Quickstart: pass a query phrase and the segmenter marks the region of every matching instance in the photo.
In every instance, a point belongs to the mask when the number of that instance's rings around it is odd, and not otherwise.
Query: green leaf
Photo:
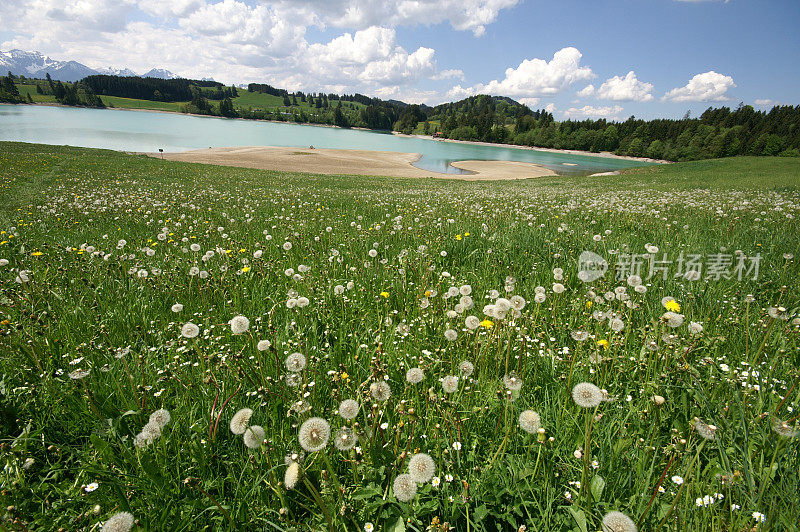
[[[586,516],[582,510],[572,507],[568,507],[568,509],[579,528],[583,532],[588,532]]]
[[[594,501],[600,501],[601,499],[602,493],[606,484],[604,480],[601,476],[597,475],[591,480],[590,485],[590,490]]]
[[[402,516],[398,517],[397,521],[387,529],[387,532],[406,532],[405,521]]]

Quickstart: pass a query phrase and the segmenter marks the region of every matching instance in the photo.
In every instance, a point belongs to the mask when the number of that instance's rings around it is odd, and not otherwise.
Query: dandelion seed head
[[[300,478],[301,474],[301,470],[299,465],[297,461],[292,461],[288,466],[285,475],[284,480],[284,484],[287,490],[293,490]]]
[[[427,483],[432,478],[436,471],[436,466],[434,461],[431,456],[425,453],[418,453],[413,455],[409,461],[409,473],[413,480],[418,483]]]
[[[239,435],[243,435],[249,425],[250,419],[253,413],[253,410],[249,408],[242,408],[235,413],[230,422],[230,429],[233,434]]]
[[[376,401],[381,402],[388,400],[391,394],[391,389],[388,383],[384,381],[374,381],[370,386],[370,394]]]
[[[265,438],[265,430],[260,425],[253,425],[246,428],[243,436],[244,444],[251,449],[256,449],[260,447]]]
[[[187,322],[187,323],[183,325],[181,331],[181,335],[186,338],[191,339],[197,337],[200,331],[198,326],[191,322]]]
[[[233,334],[237,335],[245,333],[250,327],[250,322],[248,318],[242,315],[238,315],[231,319],[229,323]]]
[[[442,384],[443,388],[446,393],[453,393],[457,390],[458,386],[458,377],[452,375],[448,375],[442,379]]]
[[[285,365],[288,371],[295,373],[301,372],[306,366],[306,357],[302,353],[296,352],[291,354],[287,357],[285,361]]]
[[[341,427],[336,433],[334,437],[334,445],[337,450],[342,451],[346,451],[352,449],[355,445],[357,439],[353,430],[348,427]]]
[[[161,429],[168,424],[171,420],[171,416],[169,412],[165,409],[160,409],[155,411],[151,414],[149,418],[149,422],[157,424]]]
[[[537,433],[541,426],[541,422],[540,415],[536,412],[532,410],[524,410],[519,417],[519,425],[522,430],[530,434]]]
[[[301,426],[298,434],[299,442],[302,448],[308,452],[315,452],[324,448],[327,444],[330,438],[331,432],[330,426],[327,421],[319,417],[314,417],[305,421]]]
[[[416,496],[417,490],[417,485],[411,475],[407,474],[401,474],[396,477],[393,483],[393,490],[396,498],[402,502],[407,502],[411,500]]]
[[[593,384],[586,382],[582,382],[575,386],[572,391],[572,396],[575,403],[582,408],[593,408],[599,405],[604,400],[604,395],[600,389]]]
[[[132,528],[134,524],[134,518],[132,514],[128,512],[118,512],[108,519],[105,522],[100,530],[103,532],[129,532]]]
[[[414,368],[410,368],[406,373],[406,381],[411,384],[417,384],[424,379],[424,373],[422,369],[416,367]]]
[[[339,408],[339,413],[342,418],[347,420],[351,420],[355,418],[358,414],[360,407],[359,403],[355,400],[351,399],[346,399],[340,403]]]
[[[617,511],[612,511],[605,515],[602,520],[602,526],[603,532],[637,532],[637,526],[629,516]]]

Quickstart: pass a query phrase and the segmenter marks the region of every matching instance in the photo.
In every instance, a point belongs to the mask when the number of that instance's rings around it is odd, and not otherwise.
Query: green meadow
[[[9,530],[114,530],[112,516],[128,511],[137,530],[593,531],[666,530],[797,530],[800,459],[800,280],[800,160],[793,158],[735,158],[645,167],[603,177],[549,177],[523,181],[473,182],[298,174],[180,163],[101,150],[1,142],[0,152],[0,527]],[[578,261],[584,252],[594,253],[591,265]]]

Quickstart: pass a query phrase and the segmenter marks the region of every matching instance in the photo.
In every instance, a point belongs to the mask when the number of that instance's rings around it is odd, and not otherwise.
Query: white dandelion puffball
[[[396,498],[402,502],[407,502],[411,500],[416,496],[417,490],[417,484],[410,474],[401,474],[396,477],[393,484],[393,490]]]
[[[356,436],[352,429],[348,427],[341,427],[334,436],[334,445],[338,451],[346,451],[352,449],[356,443]]]
[[[151,414],[149,418],[149,422],[157,424],[161,429],[168,424],[171,420],[171,416],[169,412],[165,409],[160,409],[155,411]]]
[[[413,384],[417,384],[424,379],[424,373],[422,369],[416,367],[409,369],[406,373],[406,379],[408,383]]]
[[[183,305],[179,303],[175,303],[171,308],[172,312],[177,313],[181,312],[182,311],[184,307]]]
[[[478,317],[474,316],[470,315],[472,316],[468,316],[465,320],[465,324],[468,329],[473,330],[477,329],[480,325],[480,320]]]
[[[374,381],[370,386],[370,393],[373,398],[377,401],[382,402],[388,400],[391,394],[391,389],[389,385],[384,381]]]
[[[292,461],[287,468],[284,479],[284,484],[287,490],[292,490],[296,486],[301,474],[301,470],[298,463],[296,461]]]
[[[200,330],[198,326],[191,322],[188,322],[182,326],[181,331],[181,335],[186,338],[190,339],[195,338],[199,335]]]
[[[693,321],[692,320],[689,324],[688,329],[691,335],[698,335],[702,333],[703,329],[703,327],[701,323]]]
[[[256,449],[260,447],[265,438],[265,431],[262,426],[256,425],[252,425],[247,428],[245,432],[243,437],[244,443],[248,448],[252,449]]]
[[[430,455],[423,453],[414,454],[409,461],[409,474],[415,482],[424,484],[428,482],[434,475],[436,471],[436,466],[434,461]]]
[[[458,377],[452,375],[448,375],[442,379],[442,384],[443,388],[446,393],[453,393],[457,390],[458,386]]]
[[[503,377],[503,381],[506,388],[511,391],[516,391],[520,390],[523,384],[522,379],[517,376],[513,371]]]
[[[132,514],[128,512],[120,512],[115,514],[106,521],[101,528],[101,532],[129,532],[132,528],[134,524],[134,518]]]
[[[301,353],[298,352],[290,354],[285,361],[285,365],[288,371],[295,373],[302,371],[306,366],[306,357]]]
[[[467,361],[462,361],[459,366],[459,371],[464,378],[469,377],[473,374],[474,370],[474,366],[471,362]]]
[[[340,403],[339,408],[339,413],[342,418],[348,420],[352,420],[357,416],[360,409],[360,406],[358,402],[352,399],[346,399]]]
[[[573,399],[577,405],[583,408],[593,408],[598,406],[603,400],[604,396],[601,390],[593,384],[586,382],[578,383],[573,389],[572,394]]]
[[[444,334],[445,338],[449,341],[451,341],[451,342],[456,340],[458,336],[458,333],[453,329],[447,329]]]
[[[245,333],[250,327],[250,322],[248,318],[241,315],[237,315],[229,321],[232,333],[236,335]]]
[[[629,516],[617,511],[612,511],[605,515],[602,520],[602,528],[603,532],[637,532],[637,526]]]
[[[315,452],[324,448],[327,444],[329,440],[331,432],[330,426],[327,421],[319,417],[314,417],[305,421],[301,426],[298,434],[299,442],[302,448],[308,452]]]
[[[669,311],[664,314],[662,318],[670,328],[675,328],[679,327],[683,324],[684,320],[684,316],[681,314]]]
[[[262,340],[258,342],[256,348],[260,351],[265,351],[271,347],[271,342],[267,340]]]
[[[525,410],[520,415],[518,420],[521,429],[530,434],[536,433],[541,427],[541,420],[539,414],[532,410]]]
[[[242,408],[234,414],[230,422],[230,429],[233,434],[239,435],[243,435],[249,425],[249,421],[253,413],[253,410],[249,408]]]

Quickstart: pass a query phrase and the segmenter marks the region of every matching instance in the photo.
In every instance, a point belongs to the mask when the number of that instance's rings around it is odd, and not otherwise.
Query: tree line
[[[80,81],[92,90],[95,94],[166,102],[189,101],[201,96],[211,100],[222,100],[226,98],[235,98],[238,94],[236,87],[227,87],[218,82],[206,80],[196,80],[180,78],[175,79],[143,78],[136,76],[91,75],[84,78]]]

